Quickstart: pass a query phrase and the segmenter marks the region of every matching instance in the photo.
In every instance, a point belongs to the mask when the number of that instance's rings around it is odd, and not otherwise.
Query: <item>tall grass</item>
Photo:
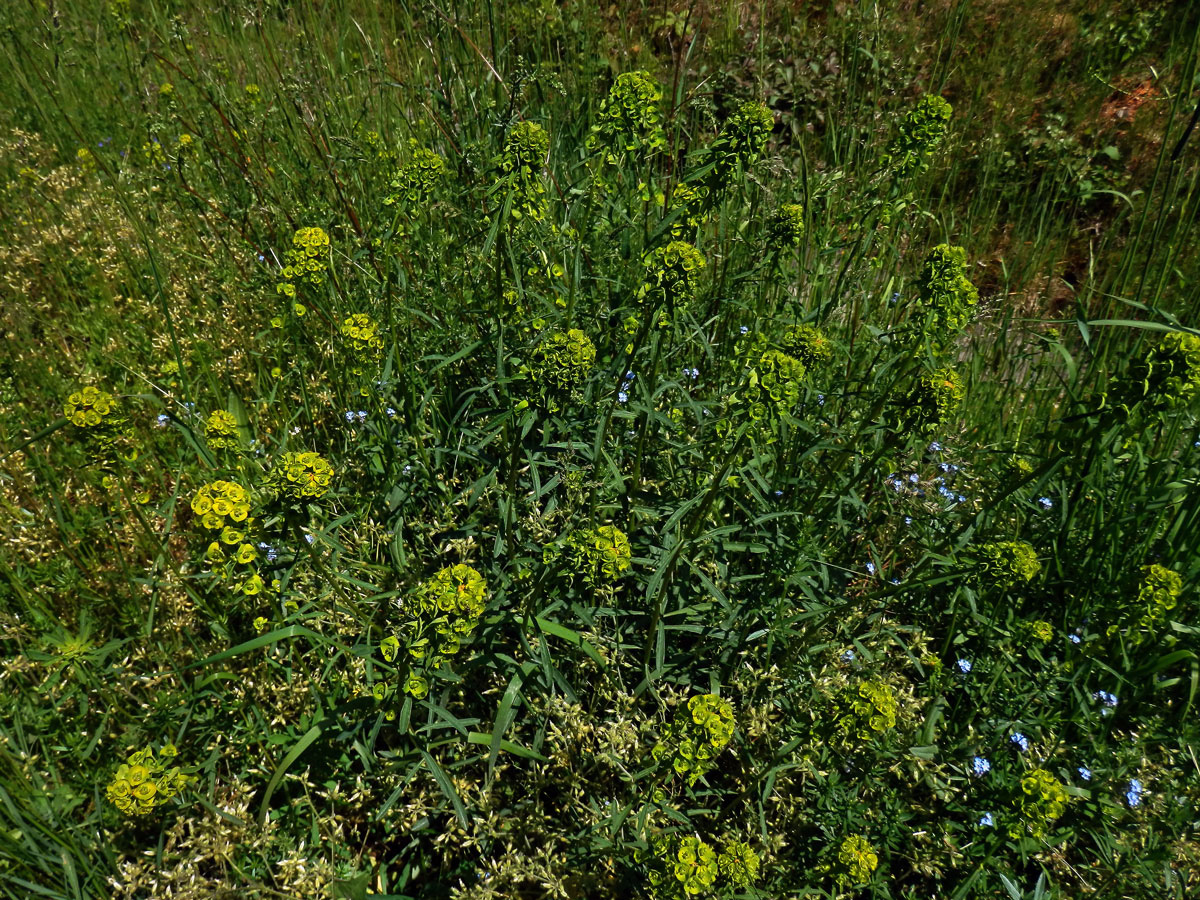
[[[1188,5],[884,1],[825,5],[500,3],[80,2],[69,9],[33,0],[4,10],[0,408],[0,619],[5,650],[0,722],[0,889],[5,897],[625,897],[632,896],[1185,897],[1197,887],[1194,604],[1200,535],[1195,394],[1200,358],[1163,356],[1172,339],[1196,339],[1197,18]],[[189,787],[145,816],[123,815],[112,792],[131,753],[170,744]],[[962,246],[979,301],[957,326],[932,308],[921,267],[938,244]],[[202,486],[228,481],[247,488],[253,522],[226,546],[195,500]],[[947,134],[907,169],[896,160],[905,121],[928,94],[953,104]],[[661,90],[642,125],[607,130],[618,74],[642,71]],[[110,392],[128,418],[110,446],[68,409],[85,384]],[[282,472],[304,451],[329,461],[333,486],[302,493]],[[293,270],[296,231],[326,232],[310,283]],[[728,701],[733,734],[696,712],[696,696]],[[760,100],[771,122],[763,150],[743,141]],[[382,340],[356,344],[346,322],[365,314]],[[684,279],[677,242],[692,244],[705,263]],[[440,175],[413,174],[430,152],[445,163]]]

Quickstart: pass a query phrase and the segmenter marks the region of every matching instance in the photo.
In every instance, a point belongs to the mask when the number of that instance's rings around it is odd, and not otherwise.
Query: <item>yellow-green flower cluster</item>
[[[978,302],[978,291],[966,275],[966,251],[961,247],[941,243],[927,254],[915,284],[922,314],[921,331],[935,353],[941,353],[968,324]]]
[[[170,744],[162,746],[156,756],[151,746],[135,752],[118,768],[106,790],[107,799],[126,815],[135,816],[145,815],[179,795],[191,782],[192,778],[183,774],[180,768],[171,765],[177,755],[176,748]]]
[[[710,146],[708,152],[708,160],[713,167],[708,177],[709,183],[715,188],[730,186],[738,169],[744,170],[750,167],[764,151],[770,134],[774,126],[774,119],[770,110],[762,102],[748,101],[741,104],[726,121],[721,132]]]
[[[233,415],[225,410],[216,410],[211,413],[206,420],[204,425],[206,441],[211,448],[218,449],[235,449],[238,445],[237,423]]]
[[[596,357],[596,348],[588,336],[580,329],[570,329],[564,332],[554,332],[544,337],[533,352],[529,367],[529,374],[534,384],[548,392],[569,393],[581,389],[590,377]]]
[[[1027,642],[1036,641],[1047,645],[1053,638],[1053,626],[1045,620],[1029,620],[1018,623],[1017,633]]]
[[[1158,564],[1142,567],[1143,578],[1138,591],[1137,603],[1142,614],[1138,624],[1145,629],[1152,628],[1164,619],[1169,611],[1173,610],[1182,591],[1182,578],[1178,572]]]
[[[285,254],[284,264],[277,287],[277,292],[293,298],[296,296],[296,282],[315,286],[323,283],[328,265],[328,254],[330,243],[329,235],[320,227],[305,227],[297,230],[293,235],[292,246]]]
[[[899,176],[905,176],[925,170],[928,166],[928,158],[947,133],[952,107],[945,99],[934,95],[925,95],[906,116],[899,127],[899,132],[889,145],[882,161]]]
[[[235,532],[247,526],[247,522],[252,522],[250,516],[251,506],[249,493],[246,488],[234,482],[220,480],[200,486],[191,502],[192,511],[198,516],[201,526],[210,531],[231,529]],[[225,543],[236,543],[239,538]]]
[[[675,217],[670,227],[672,239],[678,240],[692,233],[703,224],[707,217],[706,210],[708,199],[708,189],[702,185],[678,182],[673,190],[668,210],[668,217]]]
[[[697,836],[671,835],[652,839],[650,851],[637,854],[640,862],[648,859],[647,878],[653,896],[659,900],[679,900],[717,891],[724,895],[731,890],[743,889],[756,882],[761,862],[756,851],[747,843],[726,838],[723,850],[718,854],[712,845]]]
[[[1021,780],[1022,796],[1019,803],[1019,821],[1010,830],[1010,836],[1014,838],[1020,837],[1024,828],[1036,837],[1043,836],[1048,828],[1064,814],[1069,800],[1069,796],[1064,785],[1050,772],[1038,767],[1025,775]]]
[[[313,451],[300,452],[290,451],[283,454],[275,463],[266,480],[266,486],[279,497],[297,501],[322,498],[331,488],[334,471],[330,462]]]
[[[906,430],[918,432],[932,431],[946,424],[957,410],[963,399],[965,391],[961,377],[952,369],[942,368],[921,375],[914,386],[901,401],[903,422]]]
[[[601,102],[598,115],[599,123],[593,127],[594,135],[601,137],[609,144],[631,151],[643,148],[656,148],[665,145],[665,139],[661,126],[662,115],[658,105],[662,95],[661,88],[648,72],[636,71],[621,74],[617,77],[606,98]]]
[[[351,352],[357,356],[372,358],[377,358],[381,355],[384,343],[379,331],[379,326],[369,315],[362,313],[356,313],[346,318],[339,327],[341,335],[345,338]]]
[[[766,241],[769,249],[780,250],[797,245],[802,237],[804,229],[804,207],[800,204],[783,204],[771,212],[766,224]]]
[[[470,636],[477,626],[485,610],[487,587],[483,576],[472,567],[462,563],[441,570],[417,588],[406,608],[410,616],[403,637],[411,665],[438,669],[448,658],[460,652],[462,641]],[[428,682],[414,668],[409,672],[404,687],[406,692],[419,698],[425,696],[428,690]],[[381,643],[381,650],[386,660],[393,660],[401,647],[401,637],[393,636]]]
[[[659,310],[658,324],[665,327],[675,310],[683,308],[694,296],[697,280],[706,263],[705,258],[697,248],[685,241],[674,241],[650,251],[644,258],[645,275],[643,283],[634,297],[640,305],[649,310]]]
[[[106,453],[113,450],[119,441],[128,435],[128,422],[118,398],[91,385],[69,395],[63,409],[64,416],[68,419],[90,451],[98,453]]]
[[[863,835],[849,835],[843,841],[838,850],[838,862],[840,867],[838,881],[848,884],[866,884],[878,866],[878,855]]]
[[[1029,543],[1022,541],[1005,541],[983,544],[978,549],[978,556],[983,576],[995,586],[1006,588],[1029,582],[1041,572],[1041,564],[1034,549]]]
[[[447,170],[445,160],[435,152],[421,146],[414,138],[410,143],[410,161],[401,166],[394,174],[390,184],[391,193],[383,200],[385,205],[395,205],[398,209],[413,213],[429,203],[438,184],[445,175]]]
[[[659,743],[653,749],[651,755],[655,763],[669,761],[678,775],[687,777],[688,784],[692,785],[714,765],[714,760],[731,740],[734,729],[734,714],[732,704],[715,694],[700,694],[690,698],[685,709],[680,709]]]
[[[802,324],[791,327],[784,335],[780,345],[784,352],[802,363],[806,370],[812,370],[828,363],[833,358],[833,344],[820,329],[808,324]]]
[[[573,573],[579,575],[589,584],[598,584],[617,581],[631,566],[631,546],[625,533],[613,525],[604,525],[575,531],[568,535],[564,542],[564,554]],[[550,563],[557,554],[559,548],[552,544],[544,553],[544,559]]]
[[[549,135],[541,125],[530,121],[520,121],[510,126],[499,162],[499,168],[509,181],[509,187],[513,200],[510,213],[517,221],[527,217],[533,221],[543,221],[548,207],[541,175],[544,161],[549,151]]]
[[[262,593],[265,586],[257,567],[258,551],[254,544],[243,540],[246,534],[233,529],[224,529],[220,541],[211,542],[205,553],[205,559],[214,573],[223,582],[229,585],[231,591],[248,596],[256,596]]]
[[[1200,391],[1200,336],[1181,332],[1170,332],[1162,337],[1146,354],[1131,367],[1129,390],[1132,403],[1144,399],[1152,409],[1172,408],[1189,405]]]
[[[735,398],[737,404],[745,407],[751,419],[757,420],[773,416],[788,416],[799,402],[806,371],[804,364],[794,357],[775,349],[767,349],[759,357],[758,361],[750,368],[745,381]]]
[[[853,734],[866,741],[884,734],[895,727],[898,707],[897,694],[892,686],[882,681],[865,681],[854,687],[848,688],[843,695],[838,722],[839,729],[845,734]]]
[[[750,844],[730,839],[725,842],[724,849],[718,857],[718,868],[720,875],[736,888],[746,888],[757,880],[760,869],[760,857]]]

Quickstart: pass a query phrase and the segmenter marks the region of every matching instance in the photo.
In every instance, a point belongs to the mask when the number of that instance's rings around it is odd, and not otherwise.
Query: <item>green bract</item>
[[[1169,332],[1131,367],[1129,389],[1132,403],[1143,399],[1151,409],[1166,409],[1189,405],[1200,391],[1200,336],[1181,332]]]
[[[985,544],[979,547],[977,553],[980,560],[983,579],[998,587],[1010,587],[1031,581],[1042,569],[1034,548],[1025,541],[1005,541]]]
[[[206,439],[209,446],[215,449],[233,449],[238,446],[237,433],[237,424],[233,415],[225,410],[216,410],[209,415],[204,426]]]
[[[956,412],[964,397],[964,388],[960,376],[952,369],[942,368],[919,377],[915,385],[900,402],[903,427],[907,430],[918,432],[930,432],[944,426]]]
[[[678,710],[663,738],[652,750],[652,757],[656,762],[669,761],[677,774],[687,777],[688,784],[693,785],[713,764],[716,757],[731,739],[734,729],[734,716],[732,704],[715,694],[702,694],[690,698],[685,709]]]
[[[120,400],[107,392],[91,385],[69,395],[63,409],[63,413],[76,431],[89,453],[97,457],[107,456],[117,449],[118,444],[129,436],[128,420],[124,413]]]
[[[833,355],[833,343],[815,326],[802,324],[790,328],[785,334],[781,342],[781,346],[784,352],[802,363],[806,370],[816,368],[829,362]]]
[[[315,286],[323,283],[328,266],[328,254],[330,243],[329,235],[320,227],[305,227],[297,230],[293,235],[292,246],[285,254],[283,267],[277,287],[278,292],[289,297],[295,297],[297,282]]]
[[[915,108],[907,114],[899,127],[899,133],[888,146],[882,161],[901,177],[923,171],[928,167],[928,157],[946,135],[953,108],[946,100],[938,96],[926,95],[920,100]]]
[[[622,73],[617,77],[606,98],[601,101],[598,117],[599,121],[592,129],[608,143],[632,151],[642,148],[656,148],[664,145],[665,141],[660,124],[662,116],[658,105],[663,93],[656,81],[645,71]]]
[[[644,257],[645,278],[635,297],[636,301],[645,308],[658,311],[658,325],[665,326],[675,311],[684,307],[693,299],[699,274],[706,266],[705,257],[692,245],[683,241],[673,241],[666,245],[656,248]]]
[[[173,745],[167,744],[160,748],[156,756],[151,746],[131,754],[117,770],[106,790],[107,799],[123,813],[130,816],[146,815],[180,794],[194,779],[183,774],[179,767],[169,767],[178,753]]]
[[[763,103],[755,101],[748,101],[741,104],[725,122],[721,132],[708,149],[707,159],[713,167],[708,177],[709,186],[716,189],[731,186],[738,171],[748,169],[763,153],[774,124],[773,114]]]
[[[514,219],[519,220],[527,217],[534,222],[544,219],[548,208],[541,173],[549,148],[549,136],[541,125],[530,121],[520,121],[510,126],[499,162],[499,169],[506,178],[508,189],[512,196],[511,214]]]
[[[596,352],[595,346],[585,333],[578,329],[571,329],[565,332],[557,332],[547,335],[533,352],[529,370],[533,382],[544,391],[562,393],[568,393],[582,389],[590,376],[595,362]]]
[[[978,302],[978,291],[966,275],[966,252],[962,247],[940,244],[931,250],[925,259],[916,282],[918,301],[921,307],[921,331],[935,353],[942,353],[968,324]]]
[[[631,565],[631,546],[625,533],[611,524],[573,531],[562,542],[561,549],[573,574],[580,576],[589,584],[609,583],[621,578]],[[547,548],[544,557],[550,562],[559,551],[559,547],[554,545]]]
[[[278,496],[294,501],[321,498],[329,491],[334,473],[330,462],[314,452],[289,452],[283,454],[275,463],[266,480],[265,486]]]
[[[436,153],[422,146],[415,140],[410,140],[410,161],[399,167],[394,174],[390,183],[390,192],[383,201],[385,205],[394,205],[407,212],[416,212],[429,203],[434,191],[446,172],[447,168],[444,159]]]
[[[842,711],[838,723],[842,733],[853,734],[865,740],[884,734],[895,726],[898,702],[895,690],[884,681],[868,681],[846,690],[841,700],[840,707]]]
[[[864,837],[860,835],[850,835],[844,839],[838,850],[838,861],[841,867],[837,880],[851,884],[865,884],[878,866],[878,858],[876,853]]]
[[[1043,836],[1051,825],[1061,817],[1069,801],[1069,796],[1063,784],[1051,772],[1038,767],[1021,778],[1022,795],[1018,807],[1019,820],[1010,828],[1010,837],[1019,837],[1026,830],[1036,837]]]
[[[783,204],[772,212],[767,220],[766,231],[766,241],[769,248],[779,250],[794,246],[799,243],[804,231],[804,207],[799,204]]]

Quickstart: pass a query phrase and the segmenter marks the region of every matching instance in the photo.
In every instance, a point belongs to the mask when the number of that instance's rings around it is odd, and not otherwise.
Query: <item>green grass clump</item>
[[[1189,4],[872,2],[847,4],[323,3],[88,0],[6,7],[0,96],[0,504],[0,898],[63,900],[629,898],[1184,898],[1197,889],[1197,582],[1200,577],[1200,229],[1195,95],[1200,13]]]

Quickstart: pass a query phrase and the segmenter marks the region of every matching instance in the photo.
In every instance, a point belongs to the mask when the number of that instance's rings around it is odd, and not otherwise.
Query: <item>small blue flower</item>
[[[911,525],[913,520],[911,516],[905,516],[904,520],[906,525]]]
[[[1091,781],[1092,773],[1088,767],[1080,766],[1077,771],[1081,779],[1085,781]]]
[[[624,380],[628,382],[632,382],[636,376],[634,371],[630,370],[625,373]]]
[[[169,416],[166,414],[159,414],[157,417],[157,425],[160,427],[164,427],[168,424],[169,420]]]
[[[775,490],[774,492],[774,496],[778,498],[783,496],[783,491],[781,490]]]
[[[394,418],[397,414],[395,409],[390,406],[386,408],[386,413],[389,418]]]
[[[972,669],[972,664],[970,660],[964,659],[957,660],[957,665],[960,671],[964,674],[970,673]]]
[[[258,254],[257,257],[258,261],[262,262],[265,261],[265,256],[262,254]]]
[[[351,411],[346,411],[344,414],[345,418],[348,423],[353,423],[355,419],[355,413]]]
[[[856,656],[853,650],[847,650],[841,655],[841,659],[845,662],[855,662]]]
[[[1094,697],[1100,700],[1108,707],[1115,707],[1118,703],[1118,699],[1114,694],[1101,690],[1094,693]]]
[[[889,300],[889,305],[894,306],[898,302],[901,294],[897,291],[892,294]]]
[[[1027,752],[1029,748],[1029,740],[1021,733],[1014,733],[1010,738],[1011,742],[1017,746],[1022,752]]]
[[[967,498],[966,499],[965,495],[959,494],[957,497],[957,501],[958,503],[962,503],[966,502]]]
[[[310,533],[305,535],[306,542],[311,545],[314,541],[314,536]]]
[[[740,333],[743,335],[747,334],[749,330],[747,326],[741,326],[740,329]]]
[[[1072,632],[1068,637],[1071,642],[1075,644],[1081,644],[1081,636]]]
[[[825,402],[825,396],[822,394],[818,394],[817,398],[819,406],[824,406]]]
[[[628,393],[623,390],[618,392],[618,398],[619,402],[623,403],[627,402],[628,398]]]
[[[684,367],[683,373],[691,378],[691,380],[696,380],[699,376],[699,372],[698,368],[692,367],[693,368]]]
[[[986,813],[980,818],[978,823],[980,827],[994,827],[994,819],[992,813]]]
[[[913,484],[917,484],[919,481],[919,475],[916,473],[910,473],[908,477],[908,481]]]
[[[1130,808],[1135,808],[1140,805],[1143,791],[1141,782],[1137,778],[1130,781],[1125,797]]]
[[[866,569],[869,574],[874,575],[876,570],[875,564],[872,562],[866,562]]]
[[[274,562],[277,557],[277,549],[265,542],[259,542],[257,547],[265,552],[265,555],[268,562]]]
[[[1041,505],[1044,510],[1050,510],[1053,506],[1053,501],[1048,497],[1040,497],[1037,502]]]
[[[972,761],[972,769],[975,776],[980,777],[988,773],[991,769],[991,764],[989,760],[983,757],[975,756]]]
[[[943,448],[939,442],[935,441],[930,443],[929,448],[929,452],[940,452]]]

